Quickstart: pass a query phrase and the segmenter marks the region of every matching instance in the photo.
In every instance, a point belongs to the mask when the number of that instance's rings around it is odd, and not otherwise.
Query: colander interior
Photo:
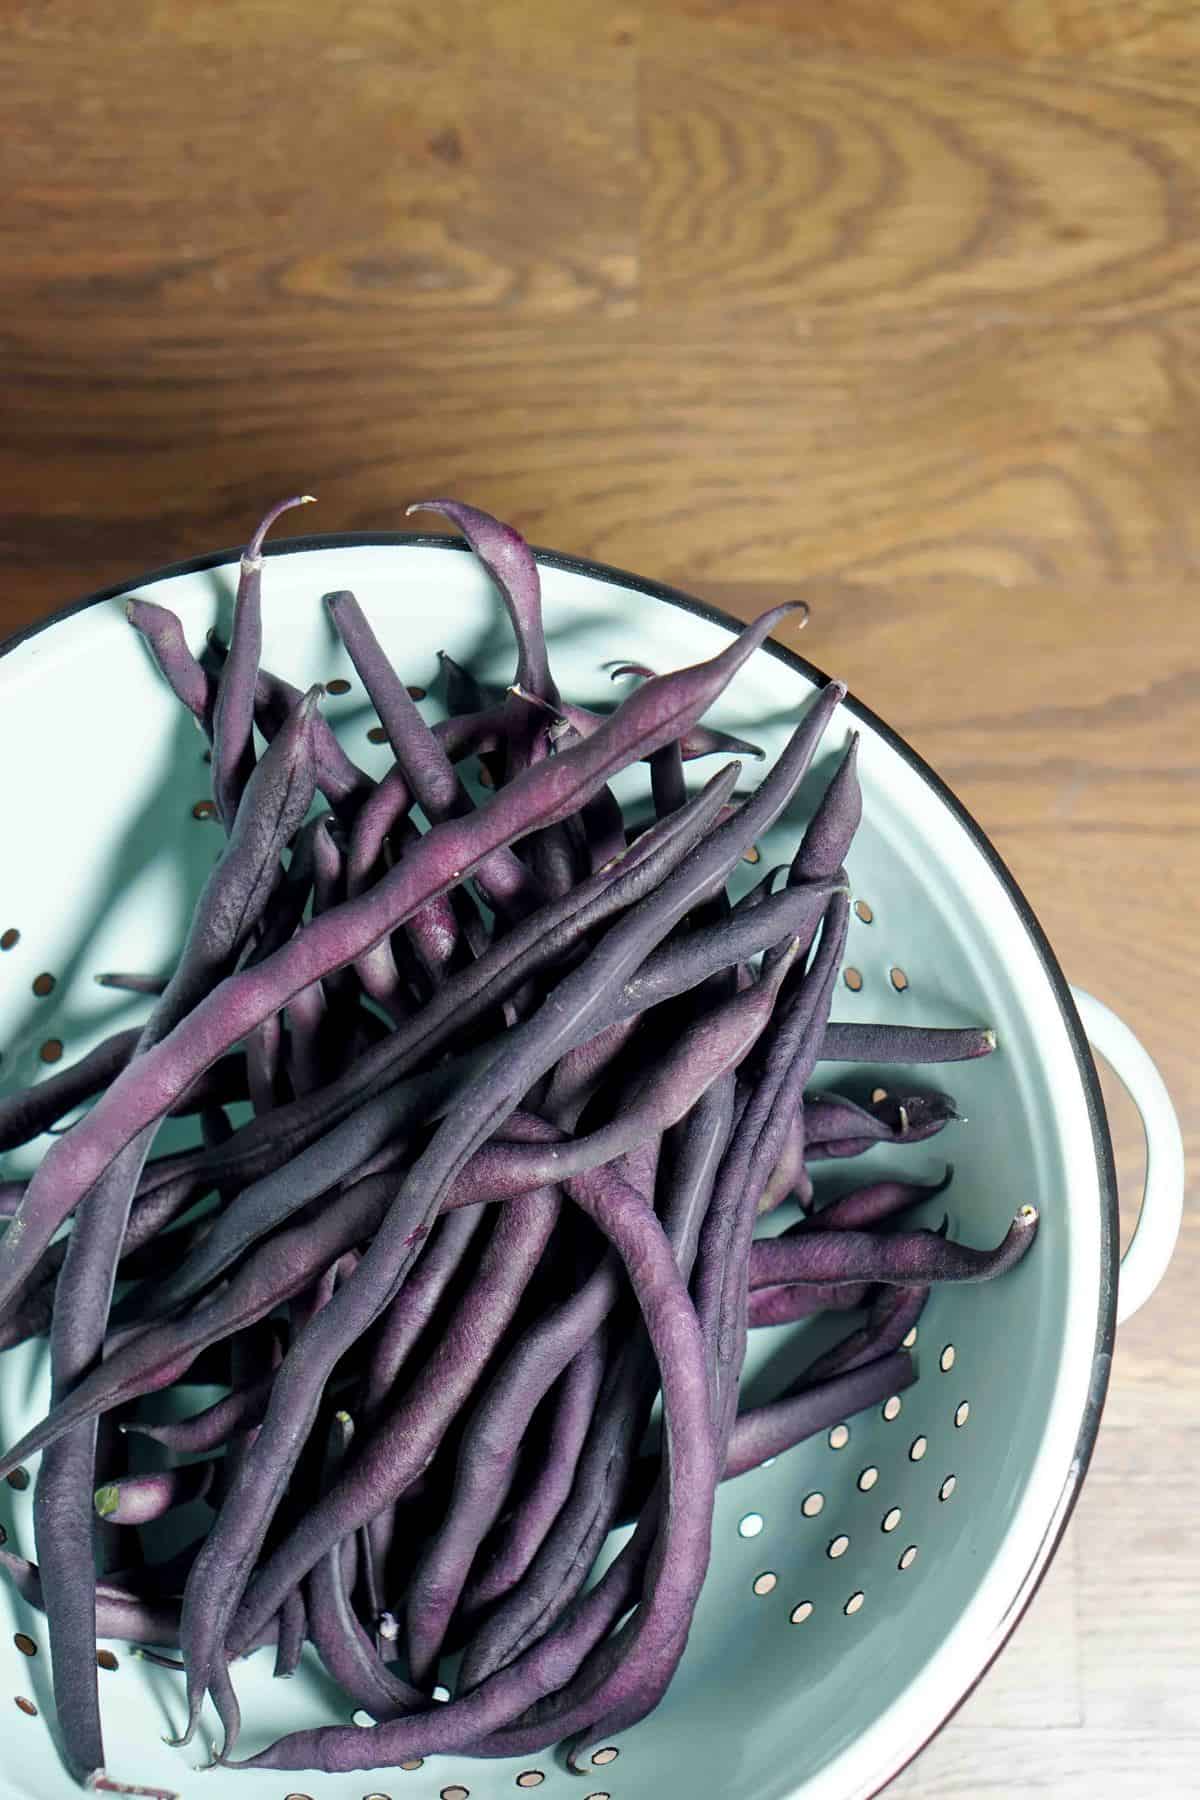
[[[998,1242],[1018,1205],[1036,1203],[1043,1221],[1035,1252],[1001,1282],[935,1292],[915,1339],[919,1382],[904,1395],[722,1488],[711,1570],[681,1673],[655,1716],[599,1753],[587,1779],[567,1774],[553,1754],[506,1763],[443,1757],[416,1768],[337,1777],[194,1771],[204,1757],[160,1742],[181,1720],[181,1678],[110,1645],[102,1678],[111,1774],[192,1794],[331,1800],[491,1800],[525,1790],[595,1800],[869,1794],[939,1725],[1003,1635],[1012,1605],[1072,1492],[1104,1310],[1110,1226],[1088,1082],[1050,973],[1002,878],[926,776],[849,706],[835,723],[800,803],[759,847],[764,865],[789,858],[800,825],[851,729],[858,728],[865,815],[849,865],[855,903],[836,1018],[994,1026],[1000,1050],[985,1061],[932,1070],[818,1068],[813,1087],[946,1087],[966,1119],[930,1143],[818,1168],[818,1184],[837,1192],[879,1171],[932,1180],[952,1161],[955,1180],[925,1218],[978,1245]],[[142,1003],[94,986],[101,968],[169,969],[195,892],[219,849],[218,827],[205,818],[204,740],[165,690],[115,599],[100,602],[19,643],[0,663],[7,856],[0,889],[0,1077],[17,1086],[140,1017]],[[432,690],[422,710],[437,717],[437,650],[444,649],[490,678],[510,680],[511,647],[496,600],[472,559],[452,548],[417,541],[304,549],[270,557],[265,574],[265,662],[297,683],[350,682],[324,704],[347,748],[370,772],[382,772],[390,753],[368,736],[375,719],[318,602],[327,588],[353,587],[405,678]],[[544,568],[547,623],[559,685],[582,702],[611,703],[614,658],[669,668],[714,652],[727,635],[722,624],[560,561]],[[0,1796],[68,1793],[56,1754],[43,1620],[0,1586],[0,1708],[10,1707]],[[298,1725],[345,1720],[347,1709],[308,1652],[299,1679],[276,1683],[266,1651],[237,1669],[247,1751]],[[778,753],[813,681],[792,659],[760,653],[713,712],[713,721]],[[845,1320],[754,1333],[746,1382],[753,1396],[771,1396],[823,1341],[848,1328]],[[173,575],[153,585],[153,599],[180,612],[193,645],[228,611],[236,572],[232,564]],[[23,1345],[0,1363],[0,1433],[10,1442],[47,1402],[45,1356]],[[33,1556],[31,1489],[0,1489],[0,1514],[13,1547]],[[24,1172],[46,1145],[5,1158],[5,1173]]]

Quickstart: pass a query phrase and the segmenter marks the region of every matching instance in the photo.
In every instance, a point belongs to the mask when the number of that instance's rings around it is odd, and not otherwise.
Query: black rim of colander
[[[915,772],[956,819],[1005,890],[1032,943],[1058,1003],[1073,1051],[1091,1124],[1100,1190],[1101,1262],[1098,1318],[1090,1385],[1067,1481],[1044,1537],[997,1630],[986,1642],[983,1656],[951,1699],[933,1732],[903,1753],[871,1791],[877,1795],[929,1744],[976,1687],[1015,1629],[1044,1577],[1072,1513],[1094,1450],[1109,1379],[1116,1328],[1119,1225],[1116,1177],[1105,1107],[1093,1057],[1068,984],[1031,904],[989,838],[945,782],[899,734],[851,693],[843,703],[844,713],[868,725]],[[677,588],[596,561],[533,546],[539,564],[642,594],[734,632],[743,622]],[[116,584],[65,606],[0,642],[0,659],[34,637],[92,607],[164,581],[237,563],[241,547],[197,556],[150,572],[138,581]],[[268,542],[264,551],[270,558],[331,549],[431,547],[457,554],[470,554],[465,541],[438,534],[406,532],[316,534]],[[819,686],[830,680],[824,671],[781,644],[768,639],[763,650]]]

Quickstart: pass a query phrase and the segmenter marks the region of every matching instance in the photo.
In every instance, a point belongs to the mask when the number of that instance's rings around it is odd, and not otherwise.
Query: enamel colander
[[[853,698],[838,714],[799,804],[760,847],[764,865],[790,857],[797,830],[851,729],[859,730],[864,819],[848,863],[855,903],[836,1018],[994,1026],[1000,1048],[984,1061],[931,1070],[857,1071],[885,1086],[946,1087],[967,1119],[928,1144],[873,1152],[837,1173],[884,1170],[935,1179],[952,1159],[955,1181],[920,1223],[949,1211],[953,1234],[980,1245],[998,1242],[1018,1204],[1036,1203],[1042,1226],[1033,1253],[1002,1281],[936,1290],[916,1333],[917,1384],[720,1491],[710,1572],[680,1674],[654,1717],[594,1754],[585,1777],[568,1773],[555,1753],[503,1763],[448,1756],[368,1775],[196,1772],[204,1749],[169,1750],[161,1739],[182,1721],[181,1678],[116,1644],[100,1649],[109,1773],[209,1800],[497,1800],[536,1788],[548,1800],[855,1800],[878,1792],[938,1729],[1000,1650],[1045,1571],[1077,1496],[1098,1429],[1117,1324],[1157,1286],[1175,1242],[1182,1200],[1182,1150],[1171,1105],[1145,1052],[1103,1006],[1069,989],[1031,910],[984,836],[926,764]],[[220,554],[83,603],[9,643],[0,662],[0,763],[7,771],[0,901],[0,1078],[21,1085],[138,1018],[143,1002],[94,985],[99,969],[169,969],[198,886],[218,851],[201,736],[166,689],[122,612],[126,593],[146,594],[181,614],[191,644],[229,615],[238,559]],[[328,589],[353,588],[406,681],[428,687],[427,715],[438,717],[438,650],[501,683],[511,678],[512,647],[501,607],[475,559],[445,538],[311,539],[271,546],[264,582],[264,661],[297,684],[330,683],[326,712],[353,756],[374,773],[387,766],[368,703],[319,602]],[[562,691],[585,703],[612,703],[608,665],[620,657],[667,669],[717,652],[733,625],[685,596],[591,564],[541,555],[550,652]],[[43,1619],[0,1587],[0,1708],[8,1707],[0,1800],[71,1794],[56,1751]],[[820,675],[774,644],[751,659],[710,717],[776,755]],[[345,1721],[347,1706],[307,1651],[298,1679],[273,1681],[269,1651],[236,1668],[246,1752],[301,1724]],[[1118,1275],[1117,1208],[1108,1132],[1088,1038],[1122,1075],[1146,1121],[1149,1172],[1140,1226]],[[754,1332],[745,1384],[765,1398],[845,1322]],[[0,1437],[11,1443],[47,1402],[44,1347],[23,1346],[0,1359]],[[12,1547],[34,1554],[29,1480],[1,1489],[0,1513]],[[46,1139],[6,1158],[6,1174],[25,1172],[46,1148]],[[846,1070],[823,1067],[812,1084],[833,1086]],[[196,1409],[217,1394],[193,1390]]]

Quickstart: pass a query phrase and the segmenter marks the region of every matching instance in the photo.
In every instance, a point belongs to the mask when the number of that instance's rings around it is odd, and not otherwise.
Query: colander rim
[[[934,1729],[915,1746],[905,1748],[872,1793],[879,1795],[930,1744],[979,1684],[1012,1635],[1041,1584],[1069,1522],[1094,1451],[1110,1375],[1115,1338],[1119,1241],[1118,1188],[1106,1110],[1094,1060],[1067,981],[1030,901],[987,834],[943,779],[899,733],[851,692],[843,703],[844,712],[874,731],[954,816],[1003,888],[1033,946],[1061,1012],[1083,1089],[1096,1157],[1100,1204],[1101,1270],[1097,1326],[1089,1386],[1068,1477],[1046,1531],[996,1634],[985,1641],[983,1658],[967,1669]],[[735,632],[742,621],[681,589],[598,560],[531,545],[538,564],[640,594]],[[193,556],[155,569],[137,579],[118,582],[69,603],[0,640],[0,660],[30,640],[96,606],[151,585],[235,564],[241,557],[241,546]],[[455,554],[471,554],[466,541],[441,534],[403,531],[311,533],[267,542],[264,554],[273,558],[334,549],[433,548]],[[816,685],[830,680],[826,672],[785,645],[768,639],[762,649]]]

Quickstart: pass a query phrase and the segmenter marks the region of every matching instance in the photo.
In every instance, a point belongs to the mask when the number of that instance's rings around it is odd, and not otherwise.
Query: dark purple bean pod
[[[698,725],[692,728],[680,742],[685,761],[711,754],[727,754],[752,756],[763,761],[766,754],[762,748],[748,741]],[[610,671],[610,678],[614,681],[630,675],[645,679],[655,679],[655,671],[641,663],[622,663]],[[809,610],[806,603],[802,603],[802,616],[799,621],[800,626],[807,621]]]
[[[154,1603],[119,1593],[101,1584],[96,1596],[96,1622],[92,1646],[98,1638],[172,1647],[178,1644],[179,1609],[177,1604]],[[21,1598],[40,1612],[47,1612],[40,1567],[0,1548],[0,1565]]]
[[[69,1067],[33,1085],[0,1099],[0,1151],[7,1151],[31,1141],[104,1088],[127,1063],[140,1036],[141,1027],[133,1027],[113,1034]]]
[[[414,1346],[434,1316],[452,1281],[464,1266],[486,1218],[482,1209],[464,1209],[439,1219],[402,1290],[381,1318],[364,1376],[362,1415],[366,1426],[374,1426],[387,1404]]]
[[[759,1214],[771,1212],[794,1195],[802,1209],[812,1205],[813,1185],[804,1164],[805,1140],[803,1115],[790,1120],[779,1158],[766,1183],[759,1201]]]
[[[290,1679],[295,1675],[308,1634],[308,1618],[303,1589],[295,1588],[288,1596],[281,1607],[278,1617],[276,1656],[273,1674],[276,1679]]]
[[[158,998],[164,993],[170,977],[118,971],[105,971],[94,976],[95,983],[102,988]]]
[[[388,1670],[354,1612],[351,1597],[354,1563],[343,1558],[343,1544],[337,1543],[319,1562],[308,1578],[308,1613],[314,1645],[329,1674],[341,1685],[353,1707],[366,1709],[376,1719],[388,1719],[420,1711],[428,1704],[426,1696]],[[334,1478],[345,1461],[354,1432],[349,1415],[339,1411],[331,1425],[327,1483]]]
[[[261,521],[242,555],[229,649],[219,677],[213,715],[213,793],[220,817],[230,829],[254,765],[253,733],[256,685],[262,648],[261,599],[263,544],[267,532],[284,511],[313,502],[314,496],[300,494],[276,504]]]
[[[899,1285],[986,1281],[1006,1272],[1024,1257],[1036,1236],[1037,1210],[1028,1205],[1019,1210],[1000,1245],[991,1250],[979,1250],[923,1229],[883,1236],[861,1231],[823,1231],[816,1229],[804,1235],[760,1240],[753,1246],[752,1277],[755,1286],[766,1287],[806,1282],[825,1284],[862,1281]]]
[[[789,878],[794,883],[814,880],[834,875],[842,868],[862,819],[862,796],[857,773],[859,734],[852,732],[847,748],[804,833],[792,862]]]
[[[953,1165],[948,1165],[944,1175],[937,1183],[929,1184],[884,1180],[860,1187],[829,1202],[787,1229],[785,1237],[803,1236],[813,1231],[842,1230],[865,1230],[945,1191],[953,1178]]]
[[[550,673],[542,615],[540,579],[537,562],[528,544],[515,530],[480,510],[450,498],[416,502],[405,509],[408,516],[421,510],[441,513],[460,529],[474,553],[497,585],[511,621],[518,646],[516,682],[534,696],[555,706],[559,695]]]
[[[827,1027],[820,1060],[864,1064],[907,1064],[916,1066],[934,1063],[962,1061],[990,1054],[996,1047],[996,1033],[989,1028],[947,1028],[833,1022]]]
[[[859,1368],[863,1368],[898,1350],[921,1317],[931,1291],[927,1285],[881,1287],[873,1301],[865,1324],[845,1337],[815,1359],[787,1391],[788,1396],[803,1393],[817,1384]]]
[[[234,1391],[201,1412],[188,1418],[155,1424],[131,1421],[122,1424],[120,1428],[125,1433],[149,1438],[177,1454],[199,1455],[218,1449],[228,1443],[235,1435],[258,1424],[265,1412],[275,1372],[273,1365],[255,1381]]]
[[[216,684],[192,654],[187,645],[181,622],[176,614],[154,602],[131,598],[125,602],[125,614],[130,623],[143,639],[172,691],[192,715],[211,741],[213,730],[213,714],[216,697]]]
[[[925,1141],[937,1135],[950,1123],[961,1121],[951,1096],[935,1093],[908,1097],[898,1101],[890,1100],[874,1112],[875,1124],[854,1134],[805,1143],[805,1159],[810,1162],[852,1157],[862,1154],[877,1143],[886,1142],[896,1147]],[[893,1115],[890,1119],[885,1116],[885,1109]]]
[[[848,1283],[820,1285],[782,1285],[752,1287],[749,1306],[749,1326],[754,1329],[787,1325],[826,1311],[853,1310],[862,1305],[870,1291],[870,1283]]]
[[[196,1462],[181,1467],[146,1474],[122,1477],[119,1481],[104,1484],[95,1491],[94,1504],[97,1515],[115,1525],[143,1525],[162,1518],[173,1508],[204,1497],[213,1485],[214,1465],[210,1462]]]
[[[432,825],[473,812],[473,804],[451,761],[396,674],[352,593],[342,591],[325,596],[326,607],[378,714],[413,795]],[[504,917],[521,916],[533,910],[542,898],[535,881],[514,852],[504,847],[479,863],[473,878],[486,903]]]
[[[810,1093],[805,1095],[803,1128],[806,1145],[810,1148],[829,1142],[861,1137],[880,1141],[889,1140],[894,1136],[892,1126],[876,1112],[869,1111],[843,1096],[832,1093]]]
[[[917,1377],[910,1355],[897,1349],[860,1368],[845,1371],[803,1391],[738,1414],[726,1459],[724,1479],[732,1480],[815,1435],[911,1386]]]

